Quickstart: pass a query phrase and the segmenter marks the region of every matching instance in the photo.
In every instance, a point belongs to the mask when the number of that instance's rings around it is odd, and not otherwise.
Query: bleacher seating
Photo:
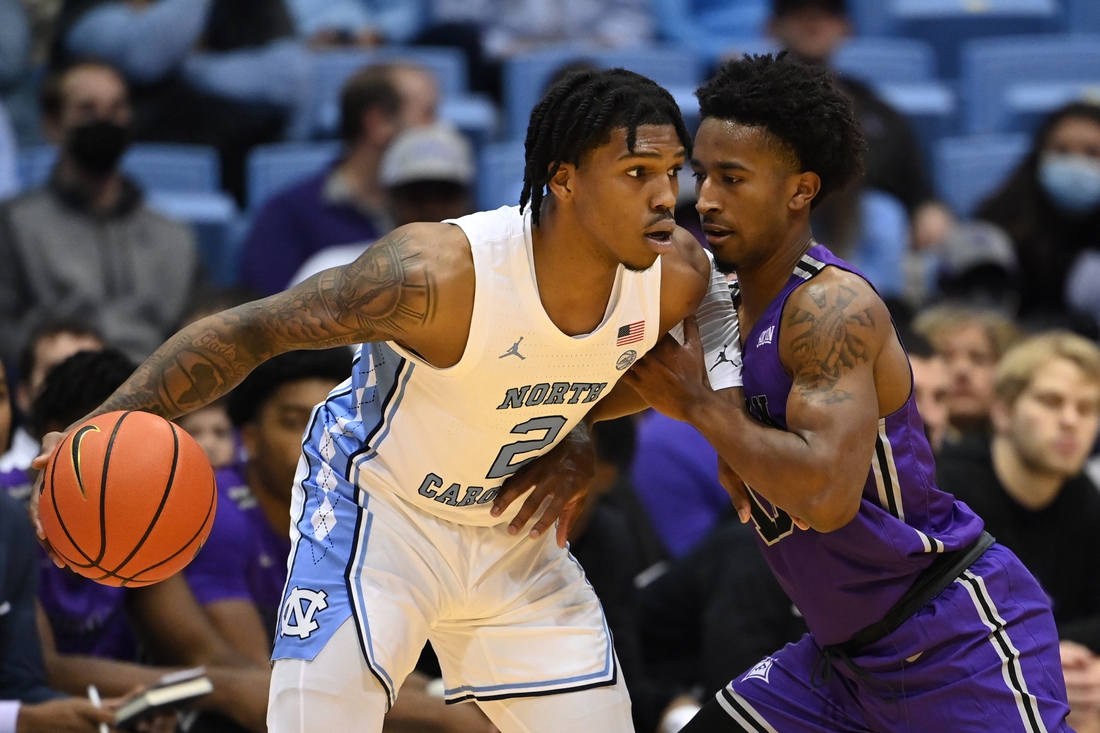
[[[1064,0],[1066,7],[1066,30],[1075,33],[1100,33],[1100,4],[1094,0]]]
[[[889,13],[888,26],[891,34],[927,40],[936,48],[939,66],[939,77],[946,79],[958,78],[960,69],[959,50],[962,44],[976,38],[1014,34],[1051,33],[1063,28],[1063,15],[1059,0],[879,0],[888,4]]]
[[[1021,122],[1029,114],[1050,110],[1069,100],[1075,90],[1100,85],[1100,35],[1053,35],[974,40],[966,44],[962,51],[962,75],[959,86],[966,103],[966,131],[973,134],[1009,131],[1022,128]]]
[[[934,81],[936,77],[936,58],[934,48],[927,42],[916,39],[881,37],[854,37],[844,44],[833,57],[832,64],[841,74],[852,76],[870,83],[908,83]]]
[[[525,159],[524,152],[524,145],[522,141],[512,141],[486,145],[481,152],[479,164],[478,193],[478,205],[480,209],[489,210],[505,206],[518,204],[523,183]]]
[[[316,52],[311,55],[312,92],[314,117],[314,134],[321,136],[334,136],[338,133],[340,91],[349,77],[364,66],[381,63],[410,63],[422,66],[434,73],[439,85],[441,100],[440,116],[462,130],[483,138],[493,134],[497,124],[496,108],[483,97],[470,94],[465,56],[456,48],[434,47],[385,47],[380,49],[350,49]]]
[[[273,194],[299,180],[319,171],[335,159],[341,148],[340,143],[331,141],[312,143],[283,143],[259,146],[250,153],[247,164],[247,206],[250,211],[254,211]]]
[[[690,104],[691,94],[701,81],[701,60],[693,54],[678,48],[653,46],[642,50],[621,50],[589,49],[572,46],[564,46],[512,57],[505,62],[503,76],[503,91],[507,134],[510,139],[522,139],[525,133],[530,113],[541,97],[548,83],[562,66],[575,61],[589,61],[602,68],[623,67],[644,75],[669,89],[681,105]],[[689,107],[684,114],[694,111]]]
[[[939,195],[960,217],[970,216],[978,205],[1001,185],[1028,152],[1031,138],[1022,134],[989,135],[946,138],[937,144],[934,164],[936,188]]]
[[[157,191],[218,192],[220,185],[220,165],[217,152],[212,147],[192,145],[140,143],[132,146],[123,157],[121,168],[147,191]],[[21,151],[19,155],[19,175],[23,189],[40,185],[47,180],[57,158],[57,149],[53,146],[37,146]]]

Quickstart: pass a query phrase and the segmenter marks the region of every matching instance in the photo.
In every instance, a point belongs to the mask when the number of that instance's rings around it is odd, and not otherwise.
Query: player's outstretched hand
[[[704,352],[695,318],[691,317],[684,320],[684,344],[678,343],[675,338],[667,334],[623,376],[623,380],[631,386],[648,404],[660,412],[674,419],[690,422],[687,418],[692,406],[705,402],[713,392],[707,377],[704,361]]]
[[[557,545],[564,547],[570,530],[583,508],[590,484],[595,472],[595,449],[587,426],[582,422],[575,428],[553,449],[525,466],[506,481],[495,500],[491,512],[494,517],[502,514],[513,501],[527,491],[532,490],[508,528],[509,534],[516,534],[523,529],[542,504],[549,498],[550,502],[543,514],[530,531],[530,537],[535,540],[557,521]]]
[[[40,453],[31,463],[31,468],[38,471],[38,475],[31,493],[28,509],[31,520],[38,538],[50,559],[59,567],[65,567],[65,563],[54,551],[46,537],[40,521],[39,502],[42,486],[44,471],[53,452],[65,437],[66,432],[50,432],[43,437]]]

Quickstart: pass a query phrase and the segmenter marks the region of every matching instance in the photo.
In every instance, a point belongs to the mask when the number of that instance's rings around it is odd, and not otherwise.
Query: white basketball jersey
[[[505,515],[493,518],[488,511],[504,480],[558,443],[613,386],[631,364],[654,345],[659,334],[661,259],[643,273],[620,266],[603,320],[591,334],[573,337],[563,333],[554,325],[541,304],[533,263],[530,216],[511,206],[450,221],[462,229],[470,242],[476,280],[470,335],[461,361],[448,369],[435,368],[393,342],[362,345],[349,388],[331,394],[328,405],[333,415],[364,415],[368,410],[364,398],[382,402],[368,407],[379,416],[377,420],[345,419],[346,435],[362,432],[363,448],[350,457],[349,479],[367,491],[389,490],[431,514],[462,524],[487,526],[509,521],[523,502],[517,500]]]

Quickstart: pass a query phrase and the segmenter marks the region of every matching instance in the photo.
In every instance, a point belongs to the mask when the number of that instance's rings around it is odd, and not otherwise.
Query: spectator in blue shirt
[[[402,100],[391,79],[389,66],[372,66],[357,72],[344,87],[341,100],[341,135],[345,144],[344,154],[330,169],[301,181],[268,200],[258,212],[242,249],[240,265],[242,284],[264,295],[272,294],[285,288],[293,275],[309,256],[325,247],[378,239],[390,229],[385,190],[378,176],[383,153],[401,127]]]
[[[411,40],[420,30],[427,15],[422,0],[286,0],[300,38],[306,39],[314,46],[322,47],[344,45],[374,46],[390,43],[403,44]]]

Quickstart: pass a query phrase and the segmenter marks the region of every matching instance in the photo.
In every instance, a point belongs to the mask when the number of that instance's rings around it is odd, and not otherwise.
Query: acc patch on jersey
[[[620,371],[624,370],[633,364],[637,358],[637,352],[634,350],[628,350],[621,354],[616,363],[616,369]]]

